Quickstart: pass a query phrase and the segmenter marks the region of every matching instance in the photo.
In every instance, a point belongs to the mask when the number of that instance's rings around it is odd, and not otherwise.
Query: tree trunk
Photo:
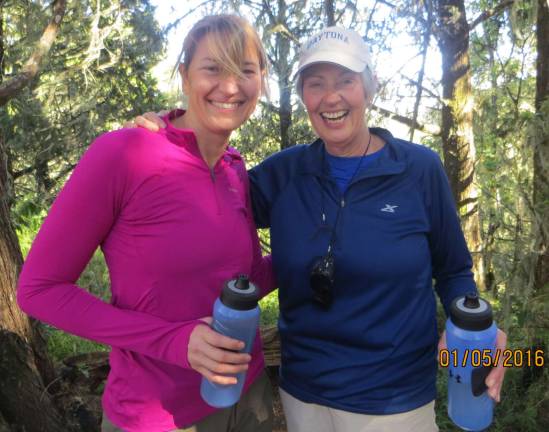
[[[16,303],[16,283],[23,260],[17,237],[11,222],[10,205],[13,197],[12,184],[8,168],[8,155],[3,136],[0,132],[0,428],[4,428],[7,423],[12,429],[30,432],[42,432],[70,430],[61,418],[47,390],[55,377],[54,369],[47,355],[45,341],[41,333],[39,324],[22,313]],[[5,105],[38,75],[41,62],[51,47],[59,29],[59,25],[65,12],[65,0],[55,0],[52,4],[53,15],[40,40],[19,74],[0,84],[0,106]],[[3,40],[3,9],[4,3],[2,0],[0,11],[0,61],[4,61]],[[2,63],[0,71],[4,71]]]
[[[336,25],[335,16],[335,12],[334,1],[332,0],[324,0],[324,7],[326,18],[326,26],[334,26]]]
[[[534,191],[533,197],[537,230],[537,247],[538,255],[535,266],[535,288],[538,293],[548,290],[549,284],[549,179],[548,175],[549,165],[549,46],[549,5],[547,0],[538,0],[537,27],[536,31],[538,56],[537,63],[536,97],[535,102],[537,116],[536,121],[538,127],[535,128],[534,169],[533,187]]]
[[[0,138],[0,328],[11,331],[19,335],[23,340],[29,344],[36,357],[36,365],[45,382],[50,383],[55,377],[54,369],[47,355],[45,341],[38,322],[31,319],[21,311],[16,303],[15,288],[23,260],[17,237],[11,222],[9,202],[11,202],[11,186],[7,168],[7,154],[4,147],[2,135]]]
[[[4,0],[0,0],[0,84],[2,83],[4,74],[4,18]],[[0,418],[0,432],[1,430],[1,416]]]
[[[278,57],[277,66],[277,73],[279,78],[278,82],[279,92],[279,99],[280,103],[278,111],[281,142],[281,150],[293,145],[290,138],[289,130],[292,123],[291,88],[290,82],[291,66],[289,65],[290,47],[290,40],[286,34],[279,32],[276,35],[277,57]],[[286,6],[285,1],[279,0],[278,11],[278,22],[283,23],[286,18]]]
[[[69,430],[59,415],[57,410],[45,389],[34,362],[34,356],[27,343],[16,333],[0,329],[0,384],[0,415],[9,424],[17,430],[22,430],[30,432],[56,432]],[[0,431],[2,426],[0,420]]]
[[[16,303],[15,290],[18,275],[23,261],[18,241],[11,222],[9,205],[10,185],[7,173],[7,156],[0,135],[0,331],[4,339],[0,343],[0,414],[7,422],[21,427],[25,426],[27,431],[57,431],[61,430],[58,414],[46,389],[44,383],[49,384],[54,381],[55,373],[46,351],[46,345],[38,323],[21,312]]]
[[[475,274],[475,280],[479,289],[484,289],[484,271],[478,202],[478,191],[475,181],[475,163],[476,153],[473,135],[473,98],[470,79],[470,63],[468,51],[469,41],[469,30],[463,0],[437,0],[437,10],[439,22],[436,34],[442,57],[442,84],[443,88],[442,133],[444,163],[454,198],[462,220],[463,230],[473,258],[473,270]]]

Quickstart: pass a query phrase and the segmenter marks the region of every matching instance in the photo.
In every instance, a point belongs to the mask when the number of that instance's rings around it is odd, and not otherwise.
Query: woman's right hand
[[[160,118],[170,112],[168,111],[160,111],[159,113],[147,112],[141,115],[137,116],[132,120],[128,121],[124,123],[123,128],[131,128],[142,127],[154,132],[156,132],[161,128],[165,128],[166,126],[165,122]]]
[[[188,350],[188,360],[191,367],[212,382],[217,384],[226,385],[236,384],[237,382],[235,375],[240,372],[246,371],[251,358],[250,354],[235,352],[244,348],[244,342],[230,338],[219,333],[210,328],[211,317],[201,319],[208,325],[197,325],[192,332],[189,339]]]

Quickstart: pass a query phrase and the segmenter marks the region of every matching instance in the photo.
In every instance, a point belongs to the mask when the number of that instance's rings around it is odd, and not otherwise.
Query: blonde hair
[[[181,62],[187,71],[188,70],[200,41],[206,36],[210,37],[213,42],[210,47],[213,60],[220,65],[225,72],[240,78],[244,77],[242,70],[246,54],[246,49],[250,46],[255,49],[258,56],[260,69],[262,73],[262,87],[265,93],[268,93],[267,80],[268,66],[266,54],[258,34],[248,21],[241,17],[234,15],[222,14],[203,17],[193,26],[185,38],[174,72]]]

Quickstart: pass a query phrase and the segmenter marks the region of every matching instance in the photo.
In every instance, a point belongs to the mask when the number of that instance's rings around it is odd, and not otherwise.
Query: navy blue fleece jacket
[[[253,205],[257,226],[270,228],[274,270],[279,287],[281,352],[282,358],[281,387],[298,399],[353,412],[379,414],[406,412],[435,399],[436,353],[437,340],[436,309],[433,284],[446,310],[455,297],[476,290],[471,269],[471,262],[446,176],[438,155],[425,147],[394,138],[387,130],[372,127],[371,132],[386,140],[386,147],[378,159],[358,173],[343,195],[330,175],[323,142],[318,140],[309,145],[296,146],[273,155],[250,171]],[[313,263],[326,253],[338,209],[340,213],[334,236],[335,277],[334,302],[328,311],[319,307],[312,301],[309,273]]]

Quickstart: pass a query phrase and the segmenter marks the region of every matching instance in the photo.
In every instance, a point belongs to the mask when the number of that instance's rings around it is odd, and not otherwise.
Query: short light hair
[[[359,74],[361,78],[363,85],[366,99],[369,106],[372,103],[373,99],[377,92],[378,88],[378,81],[375,74],[367,65],[364,70]],[[299,97],[303,102],[303,77],[308,69],[315,66],[315,63],[300,72],[297,77],[295,87]]]
[[[250,46],[255,49],[258,56],[260,69],[262,73],[262,86],[264,91],[268,93],[267,80],[268,66],[267,57],[258,34],[248,21],[236,15],[222,14],[207,16],[201,19],[191,28],[184,41],[175,70],[181,62],[187,71],[188,70],[200,41],[206,36],[210,37],[212,41],[211,48],[211,55],[214,61],[220,65],[227,73],[239,77],[243,77],[242,68],[246,54],[246,49]]]

